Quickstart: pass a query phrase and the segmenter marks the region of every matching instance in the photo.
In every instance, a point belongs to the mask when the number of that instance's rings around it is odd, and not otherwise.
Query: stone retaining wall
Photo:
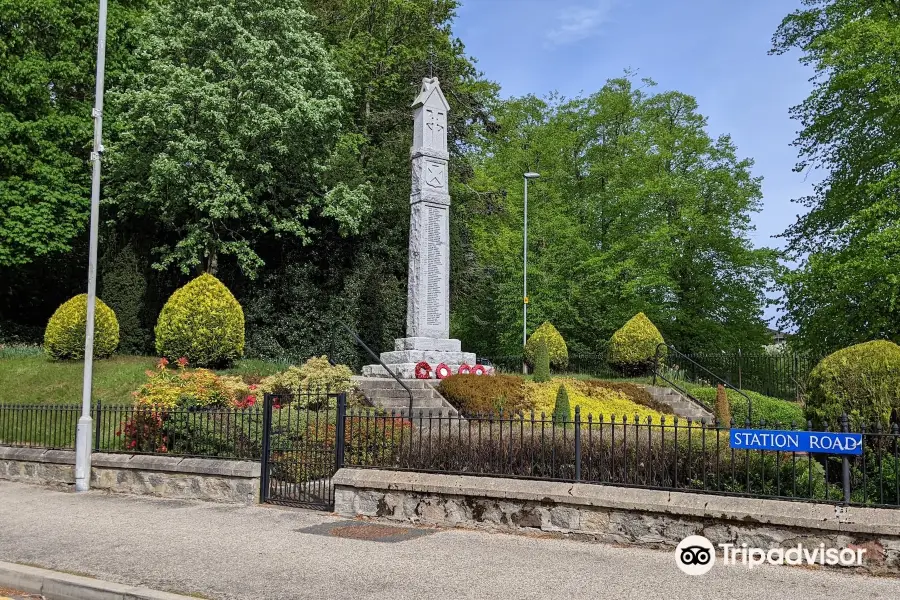
[[[191,499],[231,503],[252,504],[259,501],[260,464],[256,462],[156,456],[94,453],[92,457],[91,488],[120,493],[138,494],[181,499]],[[74,485],[74,471],[75,453],[71,451],[0,447],[0,479],[45,485],[65,487]]]
[[[874,573],[900,573],[900,510],[863,508],[839,508],[831,505],[663,491],[584,484],[342,468],[334,477],[336,513],[350,517],[373,517],[438,526],[480,528],[518,532],[541,532],[613,543],[670,549],[688,535],[704,535],[715,545],[723,543],[763,548],[817,547],[822,543],[831,548],[862,547],[866,549],[864,570]]]

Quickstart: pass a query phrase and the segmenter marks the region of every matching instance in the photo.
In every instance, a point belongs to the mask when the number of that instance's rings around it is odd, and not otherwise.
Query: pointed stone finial
[[[438,77],[423,78],[419,93],[416,97],[412,105],[413,109],[425,105],[438,107],[444,110],[449,110],[449,105],[441,89]]]

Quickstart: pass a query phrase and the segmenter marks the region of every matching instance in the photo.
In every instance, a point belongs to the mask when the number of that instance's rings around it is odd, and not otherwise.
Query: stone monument
[[[413,104],[415,112],[413,146],[411,150],[412,176],[407,315],[406,337],[395,340],[395,351],[381,353],[380,359],[400,378],[415,378],[415,364],[425,360],[434,369],[443,362],[455,373],[461,364],[475,365],[476,354],[461,352],[460,340],[449,339],[449,274],[450,270],[449,217],[450,202],[448,172],[447,121],[449,106],[442,92],[437,77],[423,79],[420,91]],[[381,377],[388,375],[380,364],[363,367],[363,375]]]

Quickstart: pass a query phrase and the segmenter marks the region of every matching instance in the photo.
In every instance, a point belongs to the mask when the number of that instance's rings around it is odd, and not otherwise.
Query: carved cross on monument
[[[431,108],[426,108],[427,119],[426,123],[427,131],[426,144],[428,147],[444,149],[445,145],[446,113],[437,111]]]

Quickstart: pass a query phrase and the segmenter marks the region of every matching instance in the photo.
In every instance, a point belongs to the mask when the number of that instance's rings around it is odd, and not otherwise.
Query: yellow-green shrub
[[[619,422],[625,415],[631,423],[636,415],[645,423],[648,416],[656,423],[661,418],[661,413],[631,400],[625,393],[614,389],[592,385],[590,381],[570,379],[556,379],[547,383],[527,382],[525,386],[527,400],[532,405],[537,416],[543,413],[548,417],[553,414],[560,385],[565,385],[570,407],[570,419],[574,419],[574,410],[576,406],[581,406],[581,419],[586,422],[590,413],[595,423],[601,414],[607,423],[614,415]]]
[[[205,368],[188,369],[184,360],[179,362],[177,369],[167,368],[168,360],[164,358],[158,362],[156,369],[146,371],[147,381],[133,394],[138,407],[158,410],[195,407],[246,408],[255,404],[254,386],[248,385],[237,376],[221,376]]]
[[[326,356],[311,358],[299,367],[292,366],[282,372],[263,378],[256,389],[256,394],[297,395],[297,406],[305,406],[309,395],[329,393],[335,394],[350,392],[353,387],[351,380],[352,372],[346,365],[331,365]]]
[[[879,422],[887,428],[892,408],[900,410],[900,346],[889,341],[873,341],[844,348],[822,359],[811,372],[808,380],[807,415],[817,426],[826,425],[835,426],[843,412],[847,413],[856,424],[863,423],[873,425]]]
[[[193,366],[222,367],[243,356],[245,336],[243,310],[228,288],[212,275],[203,274],[174,292],[161,311],[155,330],[157,353],[172,360],[185,356]]]
[[[544,340],[547,346],[551,366],[557,369],[564,369],[568,364],[568,351],[567,346],[563,338],[556,328],[548,321],[537,328],[528,339],[524,349],[526,361],[533,366],[535,365],[536,355],[539,340]]]
[[[458,374],[442,379],[437,389],[448,401],[464,415],[474,415],[494,413],[502,410],[507,414],[530,409],[533,404],[526,402],[524,390],[525,379],[518,376],[498,374],[490,376],[483,376],[467,374]]]
[[[352,389],[351,378],[353,374],[350,368],[345,365],[331,365],[327,356],[309,358],[299,369],[299,374],[302,379],[302,384],[306,389],[322,391],[328,391],[332,393],[341,393],[348,392]]]
[[[614,333],[610,340],[608,358],[610,363],[624,370],[637,372],[647,370],[659,347],[663,356],[666,352],[665,346],[660,347],[664,340],[659,331],[644,313],[640,312]]]
[[[84,358],[84,351],[87,315],[87,294],[80,294],[62,304],[51,317],[45,330],[44,347],[46,354],[56,360]],[[97,297],[95,305],[93,358],[104,358],[110,356],[119,345],[119,326],[115,313]]]

